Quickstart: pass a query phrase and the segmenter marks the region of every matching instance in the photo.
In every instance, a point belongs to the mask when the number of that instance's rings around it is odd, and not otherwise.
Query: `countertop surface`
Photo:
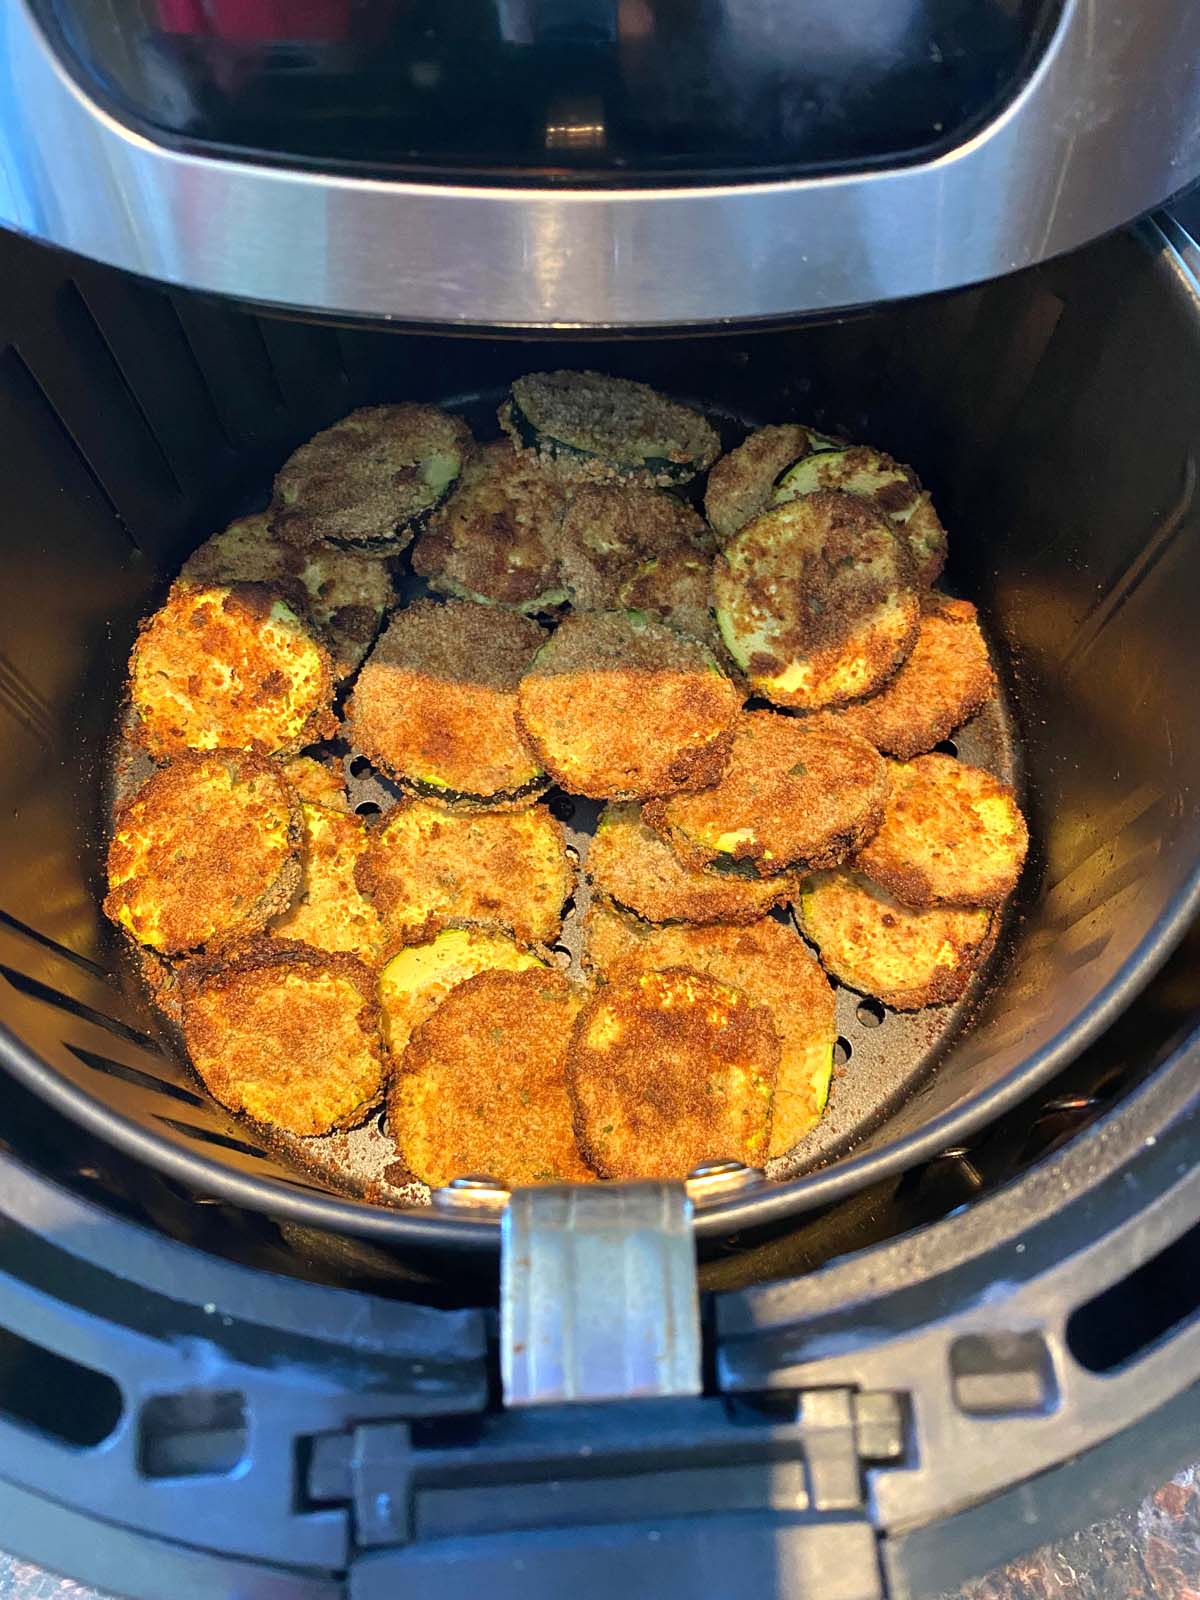
[[[1200,1600],[1200,1467],[1189,1469],[1129,1510],[1058,1543],[1047,1546],[964,1587],[959,1600]],[[0,1553],[0,1600],[106,1600],[93,1590]]]

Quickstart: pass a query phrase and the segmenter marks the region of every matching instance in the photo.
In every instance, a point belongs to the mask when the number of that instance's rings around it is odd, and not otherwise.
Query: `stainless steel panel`
[[[1200,9],[1184,0],[1066,0],[1060,26],[1032,77],[1005,113],[952,153],[927,164],[760,185],[625,190],[476,188],[394,183],[204,157],[154,144],[114,121],[75,87],[31,19],[25,0],[9,0],[0,19],[0,223],[145,276],[263,303],[421,323],[531,328],[700,325],[776,318],[922,294],[1001,275],[1073,247],[1144,212],[1200,173]]]

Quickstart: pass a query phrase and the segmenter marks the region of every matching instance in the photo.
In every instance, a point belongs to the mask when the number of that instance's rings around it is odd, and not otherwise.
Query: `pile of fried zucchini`
[[[404,1168],[434,1188],[461,1174],[488,1174],[508,1184],[677,1175],[723,1157],[757,1165],[789,1152],[821,1116],[831,1081],[836,983],[907,1010],[959,999],[990,950],[1026,853],[1027,829],[1010,787],[933,749],[998,692],[974,607],[932,588],[946,558],[946,533],[915,474],[880,452],[790,423],[760,428],[727,453],[705,416],[634,381],[580,371],[518,378],[499,410],[500,438],[478,444],[462,419],[426,405],[369,406],[314,437],[281,465],[268,509],[233,523],[190,556],[162,606],[142,624],[130,661],[126,729],[154,766],[113,818],[106,904],[210,1093],[260,1127],[313,1138],[358,1125],[380,1107]],[[377,818],[352,810],[343,775],[368,763],[396,798]],[[564,833],[562,794],[602,805],[591,840]],[[578,932],[571,961],[561,940],[568,911]]]

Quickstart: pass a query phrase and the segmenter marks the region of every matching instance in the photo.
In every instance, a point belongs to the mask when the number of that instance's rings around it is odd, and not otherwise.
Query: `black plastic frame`
[[[646,1474],[679,1469],[689,1432],[664,1431],[660,1405],[622,1407],[620,1460],[595,1458],[608,1506],[623,1506],[618,1520],[507,1533],[406,1534],[400,1505],[364,1547],[347,1503],[308,1504],[303,1489],[316,1440],[406,1419],[464,1419],[445,1439],[446,1463],[467,1461],[471,1423],[489,1394],[488,1319],[479,1312],[443,1313],[245,1270],[172,1242],[80,1199],[0,1152],[0,1276],[6,1320],[26,1336],[113,1375],[128,1402],[122,1434],[107,1446],[81,1451],[0,1422],[0,1547],[138,1599],[241,1591],[314,1600],[395,1591],[430,1596],[485,1586],[500,1599],[561,1593],[564,1574],[583,1599],[610,1592],[614,1573],[645,1574],[648,1504]],[[780,1537],[803,1538],[852,1521],[875,1531],[879,1567],[857,1542],[852,1592],[910,1600],[947,1588],[1110,1510],[1187,1464],[1199,1415],[1200,1310],[1101,1381],[1079,1369],[1061,1339],[1072,1310],[1137,1270],[1138,1262],[1200,1221],[1200,1173],[1191,1160],[1200,1126],[1200,1029],[1170,1047],[1156,1070],[1086,1133],[989,1198],[924,1229],[853,1254],[811,1275],[710,1298],[715,1393],[744,1397],[779,1429],[791,1414],[808,1426],[804,1395],[890,1395],[909,1421],[898,1459],[859,1440],[866,1466],[860,1506],[785,1517],[776,1509],[733,1521],[685,1519],[670,1530],[671,1549],[709,1550],[770,1580]],[[252,1445],[245,1470],[224,1477],[147,1482],[138,1469],[135,1439],[140,1408],[157,1394],[243,1395]],[[1016,1331],[1048,1346],[1057,1382],[1046,1408],[968,1417],[955,1404],[948,1353],[965,1334],[986,1343]],[[474,1482],[536,1484],[561,1472],[562,1432],[542,1459],[532,1424],[513,1433],[518,1452],[506,1463],[494,1432],[488,1474],[463,1477],[464,1511]],[[748,1451],[720,1450],[747,1500],[767,1484],[748,1412]],[[655,1591],[670,1600],[709,1594],[690,1556]],[[371,1482],[389,1492],[387,1430]],[[711,1439],[696,1431],[697,1470],[712,1464]],[[954,1430],[966,1426],[976,1447],[966,1458]],[[435,1479],[452,1491],[462,1468]]]

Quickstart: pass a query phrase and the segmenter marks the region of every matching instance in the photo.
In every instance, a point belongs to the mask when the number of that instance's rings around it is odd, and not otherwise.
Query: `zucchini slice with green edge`
[[[571,476],[600,481],[615,479],[650,485],[670,486],[686,483],[713,463],[720,451],[719,435],[699,412],[665,397],[645,384],[588,371],[562,371],[530,374],[513,382],[511,398],[499,409],[499,421],[519,451],[534,452]]]
[[[558,555],[562,522],[567,500],[563,485],[532,460],[513,451],[502,439],[481,447],[467,464],[456,490],[432,517],[416,543],[411,556],[413,571],[439,593],[532,615],[564,604],[569,596],[562,581]]]
[[[927,585],[935,581],[945,564],[947,539],[930,499],[912,469],[867,446],[839,447],[835,444],[795,460],[778,475],[770,502],[776,506],[820,490],[837,490],[867,498],[890,518],[892,524],[904,531],[920,580]]]
[[[757,692],[778,705],[805,711],[845,703],[869,694],[884,683],[912,650],[919,628],[921,606],[908,549],[889,522],[868,500],[844,492],[821,490],[767,511],[741,529],[714,562],[714,594],[717,620],[727,649]]]
[[[359,408],[299,447],[277,472],[269,515],[272,534],[288,543],[305,547],[325,541],[371,555],[388,557],[403,550],[429,515],[449,493],[473,447],[472,435],[462,419],[426,405],[398,404]]]

